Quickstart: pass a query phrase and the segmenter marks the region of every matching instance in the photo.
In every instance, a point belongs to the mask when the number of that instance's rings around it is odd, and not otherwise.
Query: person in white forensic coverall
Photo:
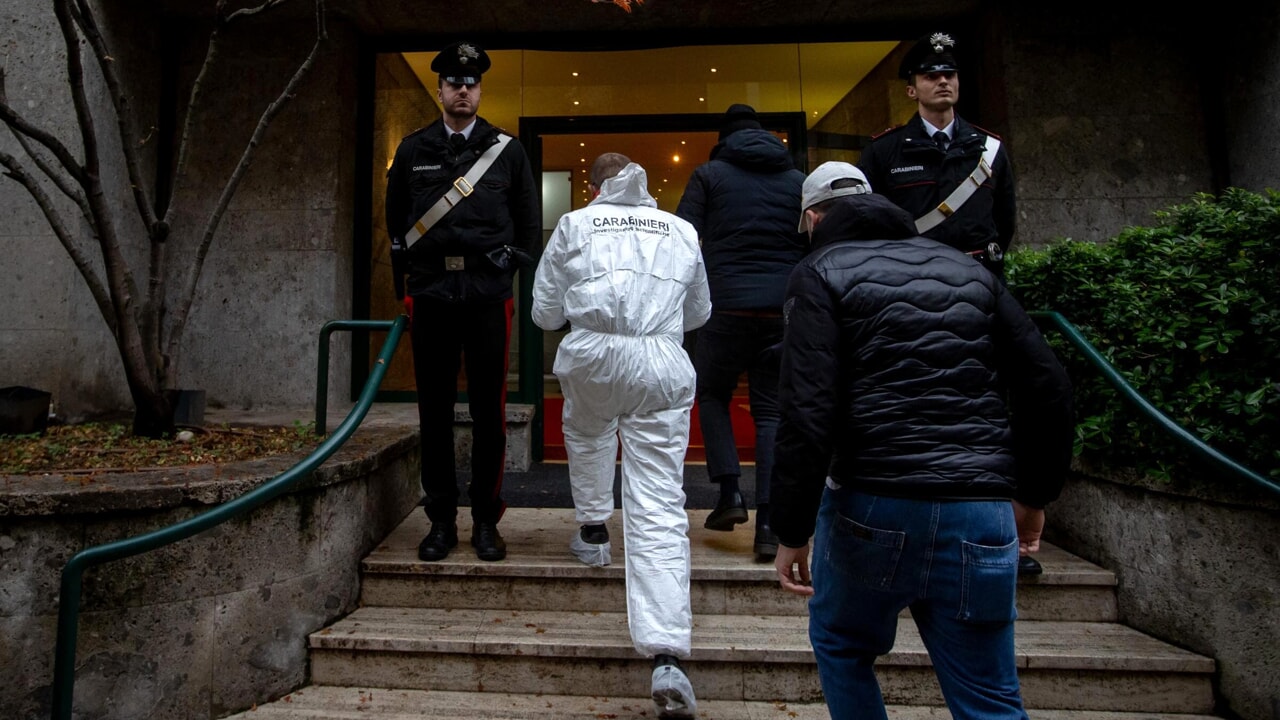
[[[596,195],[588,206],[561,216],[534,275],[532,318],[546,330],[571,329],[558,348],[553,368],[564,394],[563,427],[577,521],[584,526],[571,540],[571,552],[593,567],[610,563],[610,546],[604,524],[614,510],[612,491],[619,437],[622,450],[622,502],[629,628],[637,652],[654,657],[653,694],[659,717],[693,717],[696,707],[692,686],[676,658],[688,658],[691,644],[690,551],[682,476],[696,386],[692,363],[682,345],[683,334],[704,324],[710,315],[710,295],[694,226],[656,207],[644,169],[618,153],[605,153],[593,163],[590,183]]]

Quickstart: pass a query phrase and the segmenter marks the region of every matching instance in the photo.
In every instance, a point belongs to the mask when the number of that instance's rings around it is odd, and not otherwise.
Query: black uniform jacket
[[[479,117],[464,149],[455,155],[445,138],[447,129],[441,119],[401,140],[387,178],[386,221],[392,244],[392,264],[397,298],[402,298],[407,288],[409,295],[450,302],[495,302],[512,296],[512,277],[520,264],[512,254],[502,252],[503,246],[511,246],[534,258],[541,247],[541,219],[531,167],[520,141],[512,139],[481,179],[474,184],[474,192],[464,198],[409,249],[404,244],[405,232],[467,171],[487,148],[498,142],[499,129]],[[463,270],[446,270],[445,257],[463,257]]]
[[[731,134],[713,149],[711,160],[697,168],[690,179],[675,214],[693,224],[700,237],[712,300],[715,310],[780,310],[790,270],[808,253],[808,237],[795,230],[805,174],[796,169],[787,147],[771,132],[759,129],[743,129]]]
[[[916,113],[908,123],[877,136],[863,152],[858,164],[876,193],[884,195],[915,218],[919,218],[935,208],[970,176],[982,155],[988,133],[957,116],[952,139],[945,154],[927,134],[920,116]],[[996,242],[1006,251],[1015,233],[1016,205],[1012,172],[1006,149],[1002,143],[993,164],[993,175],[952,215],[924,235],[966,252],[985,250],[990,242]]]
[[[1073,439],[1071,392],[1068,376],[1036,326],[999,280],[970,256],[935,241],[915,236],[911,217],[879,195],[857,195],[844,199],[820,221],[812,237],[816,249],[795,269],[789,281],[779,394],[781,419],[778,431],[771,525],[785,546],[802,547],[812,534],[826,477],[852,491],[923,500],[1015,499],[1038,508],[1057,498],[1070,463]]]

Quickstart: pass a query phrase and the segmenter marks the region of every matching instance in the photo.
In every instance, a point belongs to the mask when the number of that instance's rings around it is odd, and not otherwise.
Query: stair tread
[[[261,720],[268,717],[286,720],[355,720],[359,718],[382,720],[548,720],[598,720],[602,718],[653,720],[652,705],[648,698],[541,695],[329,686],[307,686],[281,699],[232,717],[227,720]],[[698,702],[698,720],[828,720],[825,704],[769,701],[708,700]],[[1054,710],[1035,711],[1037,720],[1217,720],[1213,716],[1167,713]],[[909,706],[889,706],[888,715],[891,720],[948,720],[951,716],[945,707]]]
[[[510,508],[499,526],[508,546],[507,559],[497,562],[480,562],[465,543],[470,533],[470,519],[465,510],[459,514],[460,547],[443,561],[427,563],[417,559],[417,546],[430,527],[424,513],[412,512],[362,563],[364,574],[590,578],[623,581],[625,572],[625,547],[622,541],[621,513],[616,511],[608,523],[613,549],[613,564],[604,568],[591,568],[575,560],[568,551],[568,540],[578,527],[572,508]],[[703,521],[710,510],[690,509],[691,580],[775,581],[776,576],[771,562],[756,562],[752,548],[754,534],[751,523],[740,526],[734,533],[705,530]],[[1044,542],[1036,557],[1045,569],[1043,575],[1020,578],[1020,584],[1116,586],[1116,574]]]
[[[624,612],[603,612],[365,607],[310,637],[313,650],[355,650],[369,652],[421,652],[518,655],[554,657],[635,658]],[[1016,638],[1018,667],[1029,669],[1077,669],[1188,673],[1212,673],[1214,660],[1171,645],[1118,623],[1046,621],[1017,621]],[[705,660],[744,662],[813,662],[807,634],[807,618],[799,616],[702,615],[694,616],[692,661]],[[929,659],[913,623],[903,620],[899,625],[894,649],[879,662],[893,665],[928,665]]]

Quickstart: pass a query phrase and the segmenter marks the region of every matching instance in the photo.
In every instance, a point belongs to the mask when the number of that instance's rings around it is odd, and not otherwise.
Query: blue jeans
[[[873,670],[874,661],[893,647],[899,611],[909,608],[930,657],[951,714],[957,720],[1008,718],[1025,719],[1015,662],[1014,629],[1018,552],[1017,535],[1010,501],[964,501],[942,502],[902,499],[827,488],[820,507],[811,562],[814,595],[810,602],[810,635],[825,697],[832,719],[886,718],[882,695]]]
[[[779,355],[776,345],[782,341],[783,323],[782,317],[752,317],[713,312],[706,325],[699,329],[694,352],[700,425],[706,450],[707,473],[713,478],[723,475],[740,475],[740,464],[731,422],[730,405],[739,378],[743,372],[747,373],[750,410],[755,428],[756,505],[768,503],[773,464],[774,444],[779,417],[777,396]]]

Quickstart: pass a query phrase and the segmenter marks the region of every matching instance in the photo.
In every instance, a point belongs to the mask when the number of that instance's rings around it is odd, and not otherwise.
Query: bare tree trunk
[[[313,64],[326,37],[325,0],[314,0],[316,42],[278,96],[265,109],[202,227],[191,231],[199,240],[194,256],[172,266],[186,269],[185,279],[168,272],[168,243],[178,187],[164,217],[158,217],[149,186],[142,173],[141,140],[132,104],[116,71],[116,63],[87,0],[51,0],[67,51],[66,70],[83,151],[82,162],[51,133],[27,121],[10,103],[6,93],[4,67],[0,58],[0,120],[10,129],[42,175],[75,204],[91,232],[103,266],[100,273],[88,256],[90,243],[75,237],[55,202],[35,175],[27,171],[20,159],[0,151],[0,168],[30,193],[83,278],[115,340],[135,409],[133,433],[156,438],[173,433],[175,399],[170,384],[205,259],[221,220],[271,122],[293,96]],[[114,214],[120,211],[108,199],[100,177],[101,157],[97,123],[86,93],[81,38],[98,66],[112,104],[132,197],[149,246],[146,286],[141,293],[127,261],[120,229],[129,226]],[[190,134],[207,71],[217,58],[219,34],[235,21],[264,13],[291,0],[260,0],[260,4],[231,11],[227,0],[219,0],[206,58],[193,85],[179,144],[176,184],[185,176],[188,143],[199,140]],[[167,282],[180,282],[176,308],[169,317],[165,303]]]

